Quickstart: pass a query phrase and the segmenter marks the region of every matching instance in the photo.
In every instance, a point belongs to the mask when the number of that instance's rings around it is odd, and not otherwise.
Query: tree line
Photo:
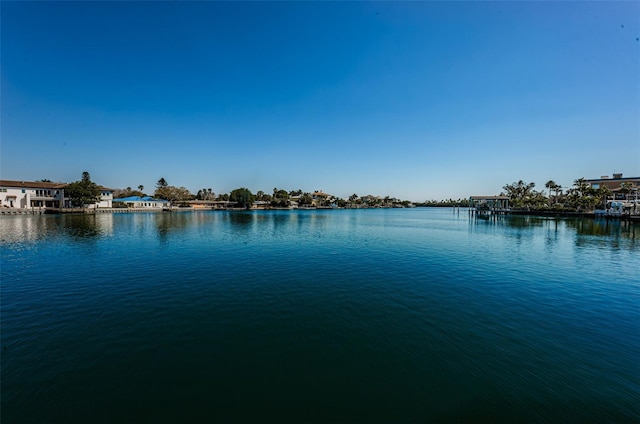
[[[177,205],[186,204],[190,201],[198,200],[205,201],[223,201],[232,203],[239,208],[249,208],[257,202],[277,208],[285,208],[290,206],[294,200],[301,207],[314,205],[318,206],[357,207],[391,207],[412,205],[408,200],[401,200],[387,196],[383,198],[369,195],[360,197],[356,194],[351,195],[348,199],[332,196],[324,198],[315,198],[312,192],[305,192],[301,189],[293,190],[287,190],[275,187],[271,193],[267,193],[261,190],[254,193],[246,187],[241,187],[233,190],[229,193],[216,194],[211,188],[202,188],[194,195],[187,188],[170,185],[165,178],[160,178],[156,184],[152,197],[165,200]],[[145,197],[144,186],[140,185],[137,190],[130,188],[114,190],[114,199],[134,196]]]
[[[614,194],[609,188],[603,185],[598,188],[594,188],[586,182],[585,178],[574,179],[573,186],[564,188],[551,179],[544,184],[549,193],[547,195],[542,191],[535,190],[535,183],[527,183],[522,180],[504,186],[501,195],[508,196],[512,207],[518,209],[525,209],[542,210],[546,209],[576,211],[588,211],[606,207],[606,201]],[[631,193],[632,183],[624,182],[619,192],[624,195]]]
[[[184,204],[193,200],[233,202],[238,208],[248,208],[258,201],[273,207],[288,207],[294,199],[300,206],[309,206],[315,203],[316,206],[361,207],[395,207],[412,205],[409,201],[389,197],[369,196],[361,197],[354,193],[347,199],[332,196],[320,199],[314,199],[313,194],[299,189],[289,191],[275,187],[270,195],[261,190],[254,194],[246,187],[234,189],[228,194],[217,194],[210,188],[202,188],[194,195],[187,188],[169,185],[165,178],[159,178],[152,197],[169,201],[173,204]],[[565,189],[551,179],[545,183],[547,194],[543,191],[535,189],[535,182],[528,183],[522,180],[504,186],[500,195],[509,197],[512,208],[519,209],[542,210],[546,209],[561,210],[586,211],[599,207],[605,208],[607,199],[614,193],[607,187],[602,185],[597,189],[590,186],[583,177],[574,181],[572,186]],[[101,188],[91,180],[89,172],[84,171],[80,180],[67,185],[64,190],[74,207],[94,203],[100,200]],[[468,199],[433,200],[414,204],[418,206],[450,206],[466,207],[471,206]],[[114,199],[132,196],[146,197],[143,185],[139,185],[136,191],[130,187],[113,191]],[[629,195],[633,184],[626,182],[621,186],[620,193]]]

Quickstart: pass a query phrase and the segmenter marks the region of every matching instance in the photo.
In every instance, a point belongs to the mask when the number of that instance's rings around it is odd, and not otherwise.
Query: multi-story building
[[[0,207],[9,208],[27,209],[34,208],[61,208],[70,207],[70,200],[65,194],[65,189],[68,185],[67,183],[0,180]],[[100,208],[112,208],[113,190],[105,187],[99,186],[101,193],[100,201],[93,206]]]
[[[634,196],[640,188],[640,177],[623,177],[623,173],[613,173],[612,177],[606,176],[602,176],[598,179],[587,179],[586,182],[591,188],[596,189],[603,187],[607,187],[613,194],[617,198],[623,199],[627,197]]]

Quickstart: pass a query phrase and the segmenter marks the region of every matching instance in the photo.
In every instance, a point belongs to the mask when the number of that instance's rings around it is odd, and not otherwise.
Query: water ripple
[[[640,372],[640,329],[637,228],[634,224],[515,217],[481,222],[443,208],[410,210],[230,212],[101,215],[97,217],[27,216],[0,220],[0,274],[2,285],[2,390],[3,422],[169,421],[210,421],[213,409],[217,421],[252,421],[621,422],[639,421]]]

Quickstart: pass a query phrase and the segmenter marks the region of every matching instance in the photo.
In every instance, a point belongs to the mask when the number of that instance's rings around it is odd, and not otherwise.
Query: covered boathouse
[[[469,210],[470,214],[485,215],[507,214],[510,212],[509,197],[507,196],[470,196],[469,203],[470,207]]]

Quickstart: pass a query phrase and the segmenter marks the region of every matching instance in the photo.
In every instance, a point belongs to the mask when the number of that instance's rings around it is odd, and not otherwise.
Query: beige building
[[[606,187],[618,198],[625,198],[629,196],[635,196],[635,195],[640,187],[640,177],[623,177],[623,173],[613,173],[612,177],[606,176],[602,176],[598,179],[587,179],[586,182],[592,189],[598,189],[602,187]]]

